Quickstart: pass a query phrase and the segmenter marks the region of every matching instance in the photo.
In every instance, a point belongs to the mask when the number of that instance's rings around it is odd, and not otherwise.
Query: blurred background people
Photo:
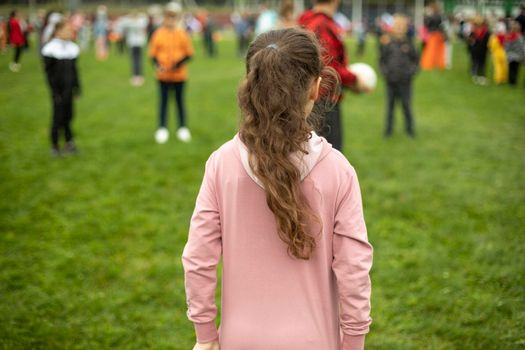
[[[340,4],[340,0],[316,0],[313,8],[304,12],[300,17],[298,21],[299,25],[312,32],[315,33],[325,52],[324,53],[325,64],[335,69],[339,76],[342,86],[357,91],[359,90],[357,77],[352,73],[348,69],[349,62],[344,42],[339,34],[339,27],[333,18]],[[335,148],[342,151],[343,143],[343,136],[341,120],[341,104],[342,94],[335,104],[334,108],[324,115],[322,129],[319,134],[325,137],[330,144]]]
[[[505,50],[506,28],[504,21],[498,21],[495,25],[495,33],[490,37],[488,45],[491,55],[493,66],[493,80],[495,84],[503,84],[507,82],[508,76],[508,64]]]
[[[260,6],[260,12],[255,24],[255,37],[262,33],[275,29],[278,21],[278,15],[276,11],[270,8],[266,2],[263,2]]]
[[[366,19],[364,20],[353,24],[353,31],[355,34],[357,38],[357,45],[356,56],[360,58],[364,55],[366,47],[367,27],[365,23],[366,23]]]
[[[183,142],[189,142],[191,139],[191,134],[186,125],[186,113],[184,101],[184,91],[185,83],[188,77],[188,71],[187,64],[193,54],[193,48],[190,37],[184,30],[177,26],[177,21],[181,11],[181,6],[177,3],[170,3],[165,7],[164,20],[163,25],[153,33],[149,47],[149,55],[153,60],[159,85],[160,98],[159,105],[159,127],[155,135],[156,142],[162,144],[169,140],[169,132],[167,128],[167,112],[168,96],[170,91],[174,90],[175,94],[179,127],[177,131],[177,138]]]
[[[525,4],[522,4],[520,10],[521,8],[521,11],[519,15],[517,16],[515,20],[520,24],[521,32],[522,35],[525,35]]]
[[[87,50],[90,46],[90,44],[92,36],[92,24],[91,20],[88,16],[84,16],[84,21],[83,19],[82,25],[79,29],[77,33],[77,37],[79,46],[81,51],[83,51]]]
[[[74,40],[78,40],[80,29],[84,26],[85,18],[84,14],[78,11],[76,11],[71,15],[69,16],[68,21],[69,24],[73,33],[73,38]]]
[[[437,2],[432,2],[429,6],[429,15],[424,17],[424,24],[426,31],[426,39],[421,58],[421,69],[425,70],[438,69],[445,69],[445,45],[446,39],[443,27],[441,11]]]
[[[253,19],[247,11],[243,11],[239,16],[232,15],[232,21],[237,39],[238,43],[237,52],[239,57],[244,57],[246,53],[248,46],[252,39],[254,31],[254,23]]]
[[[216,25],[214,21],[210,17],[208,11],[202,10],[198,12],[197,18],[201,24],[201,30],[205,52],[208,57],[214,57],[217,53],[217,49],[215,41],[216,39]]]
[[[4,54],[7,48],[8,41],[7,34],[7,23],[4,17],[0,15],[0,54]]]
[[[477,16],[473,19],[472,30],[467,41],[471,58],[471,72],[473,83],[480,85],[487,85],[488,82],[486,78],[486,60],[488,48],[488,42],[491,34],[485,19],[481,16]]]
[[[340,11],[337,11],[333,17],[334,21],[335,21],[339,28],[339,33],[341,37],[345,37],[346,35],[351,33],[352,28],[352,24],[350,20],[345,14]]]
[[[14,50],[14,54],[12,62],[9,64],[9,68],[12,72],[16,72],[20,71],[21,67],[20,59],[26,42],[22,27],[21,20],[16,9],[10,13],[9,19],[7,24],[8,42],[12,46]]]
[[[297,22],[294,15],[294,5],[293,0],[283,0],[280,7],[278,20],[276,25],[276,29],[280,29],[291,28],[297,25]]]
[[[53,111],[51,128],[52,156],[59,156],[63,153],[68,154],[77,152],[71,125],[74,114],[74,110],[73,106],[74,98],[80,96],[80,85],[76,61],[80,51],[79,46],[72,41],[74,34],[72,29],[67,22],[61,21],[55,25],[55,29],[51,39],[42,49],[42,55],[44,59],[44,65],[48,83],[51,92]],[[59,134],[64,132],[65,143],[64,148],[60,150],[59,139]]]
[[[139,86],[143,85],[144,81],[142,65],[143,57],[143,47],[145,46],[147,38],[148,17],[144,14],[140,14],[136,11],[130,14],[130,15],[123,18],[120,25],[122,31],[122,35],[125,39],[130,53],[131,58],[132,76],[130,82],[132,86]]]
[[[381,39],[380,54],[380,69],[385,78],[387,91],[385,129],[384,134],[386,138],[392,136],[394,121],[394,110],[396,101],[401,101],[402,106],[405,118],[405,129],[407,134],[411,137],[415,136],[412,108],[412,82],[414,77],[418,70],[418,66],[419,58],[412,41],[407,37],[408,25],[408,20],[405,16],[399,15],[395,15],[390,35],[385,33]]]
[[[451,14],[450,16],[444,18],[442,26],[445,40],[445,67],[450,70],[453,64],[453,49],[454,27],[454,18]]]
[[[508,80],[510,85],[515,86],[517,83],[517,77],[518,79],[520,65],[525,58],[525,44],[523,36],[521,32],[521,24],[517,21],[511,21],[510,31],[505,41],[505,49],[508,62]]]
[[[97,60],[106,60],[108,56],[108,34],[109,24],[108,19],[107,10],[106,6],[102,5],[97,8],[97,12],[93,26],[94,34],[95,38],[96,56]]]
[[[43,47],[48,41],[50,41],[55,30],[55,28],[56,24],[63,20],[63,16],[61,13],[53,11],[49,11],[46,17],[48,19],[46,20],[44,25],[43,30],[41,37],[41,42]]]

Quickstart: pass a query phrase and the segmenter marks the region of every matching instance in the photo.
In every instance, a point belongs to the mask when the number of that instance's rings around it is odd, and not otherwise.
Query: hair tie
[[[278,48],[278,46],[274,43],[270,44],[265,48],[271,48],[277,50]]]

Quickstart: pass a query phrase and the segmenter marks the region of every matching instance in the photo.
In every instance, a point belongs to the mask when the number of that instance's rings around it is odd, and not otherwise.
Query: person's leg
[[[405,129],[408,135],[414,136],[413,117],[411,107],[411,81],[399,85],[399,91],[405,118]]]
[[[387,81],[386,88],[386,95],[385,93],[386,99],[386,124],[384,134],[386,137],[391,136],[393,129],[393,123],[394,119],[393,119],[395,103],[395,88],[393,83],[388,83]]]
[[[212,35],[210,31],[207,36],[207,45],[208,55],[211,57],[213,57],[213,46]]]
[[[64,118],[63,113],[63,97],[60,92],[56,91],[52,91],[53,113],[50,136],[51,136],[51,141],[53,150],[57,153],[59,152],[59,131],[63,126],[64,122],[63,121]]]
[[[14,63],[17,64],[19,63],[23,48],[22,46],[16,46],[15,48]]]
[[[483,78],[486,79],[486,53],[481,55],[480,55],[479,59],[478,72],[478,76]]]
[[[142,47],[138,46],[137,48],[136,46],[136,65],[137,71],[136,69],[137,76],[141,77],[143,76],[142,69]]]
[[[506,57],[493,56],[494,74],[494,82],[497,84],[501,84],[506,82],[508,77],[508,73],[507,70],[508,64],[505,58]]]
[[[508,77],[509,73],[508,72],[509,66],[505,56],[502,60],[501,58],[501,62],[500,64],[502,72],[501,71],[502,79],[502,83],[507,83],[508,81]]]
[[[245,56],[248,44],[248,40],[244,33],[241,33],[239,36],[239,57],[243,57]]]
[[[519,66],[519,62],[518,62],[513,61],[509,62],[509,74],[508,72],[509,80],[509,84],[513,86],[516,85],[517,81],[518,70]]]
[[[177,112],[179,124],[179,128],[185,127],[186,125],[186,120],[184,100],[184,90],[185,82],[175,82],[174,84],[176,103]]]
[[[168,97],[169,83],[161,81],[159,81],[159,90],[160,94],[159,107],[159,128],[165,128],[167,124],[167,119],[166,117]]]
[[[140,47],[132,47],[131,49],[132,63],[132,76],[135,77],[140,76],[140,66],[139,68],[140,60]]]
[[[477,76],[477,62],[475,54],[471,51],[469,51],[470,61],[470,74],[473,79]]]
[[[73,97],[72,92],[68,92],[70,93],[64,94],[63,108],[64,128],[65,140],[68,144],[73,141],[73,134],[72,130],[71,125],[73,118]]]
[[[136,53],[135,47],[131,47],[130,51],[131,63],[131,73],[132,78],[136,77],[137,66]]]
[[[326,113],[324,117],[323,124],[322,122],[323,127],[320,133],[332,146],[334,148],[342,152],[342,133],[341,126],[340,107],[340,103],[336,103],[333,109]]]

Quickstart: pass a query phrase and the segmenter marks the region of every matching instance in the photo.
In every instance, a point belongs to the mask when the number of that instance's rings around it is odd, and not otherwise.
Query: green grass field
[[[21,73],[13,74],[7,68],[11,53],[0,58],[0,349],[191,349],[194,342],[193,328],[186,315],[182,265],[180,259],[205,162],[211,152],[234,135],[238,121],[236,89],[244,70],[242,60],[235,58],[233,41],[221,41],[218,59],[204,58],[198,41],[187,92],[189,123],[194,139],[189,145],[172,138],[166,145],[155,145],[157,88],[150,65],[146,64],[147,83],[140,89],[128,85],[129,59],[113,52],[107,62],[95,62],[93,51],[84,54],[79,61],[84,95],[77,101],[75,127],[80,155],[53,160],[49,153],[50,102],[43,72],[34,50],[25,54]],[[473,85],[468,77],[465,48],[457,44],[453,71],[421,73],[415,81],[414,106],[418,137],[413,140],[404,136],[399,112],[394,138],[382,139],[384,93],[382,83],[372,95],[360,96],[348,94],[344,100],[345,152],[360,177],[370,240],[376,249],[373,272],[373,326],[367,340],[368,349],[525,349],[525,92],[522,75],[519,88]],[[370,42],[364,61],[375,64],[375,43]],[[170,106],[170,128],[175,131],[174,105]]]

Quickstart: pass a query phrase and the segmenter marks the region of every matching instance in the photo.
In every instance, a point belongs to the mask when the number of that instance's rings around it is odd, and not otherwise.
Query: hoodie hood
[[[311,138],[309,139],[305,148],[308,153],[304,155],[301,151],[290,155],[290,161],[294,163],[300,170],[301,174],[301,181],[305,179],[312,170],[324,157],[330,153],[332,146],[322,137],[318,136],[315,132],[311,132]],[[238,146],[241,162],[249,177],[262,188],[264,188],[262,183],[253,172],[249,164],[249,153],[247,148],[241,140],[237,133],[235,140]]]

